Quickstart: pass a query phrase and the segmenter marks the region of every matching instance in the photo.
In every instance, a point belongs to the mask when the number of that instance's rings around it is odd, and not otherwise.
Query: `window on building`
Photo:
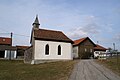
[[[92,49],[90,49],[91,54],[92,53]]]
[[[85,52],[87,52],[87,49],[85,47]]]
[[[45,55],[49,55],[49,46],[48,43],[45,47]]]
[[[61,46],[59,44],[58,49],[58,55],[61,55]]]

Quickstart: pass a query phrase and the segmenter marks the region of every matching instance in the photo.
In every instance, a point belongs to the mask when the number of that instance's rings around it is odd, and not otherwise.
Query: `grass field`
[[[105,60],[97,60],[98,63],[102,64],[107,67],[120,76],[120,58],[119,56],[118,60],[117,62],[117,58],[109,58]]]
[[[45,63],[36,65],[24,64],[23,61],[14,61],[0,60],[0,80],[67,80],[69,76],[71,71],[73,69],[73,65],[78,61],[63,61],[57,62]]]

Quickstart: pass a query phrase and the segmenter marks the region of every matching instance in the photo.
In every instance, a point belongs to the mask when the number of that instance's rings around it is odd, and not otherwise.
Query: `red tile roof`
[[[68,42],[73,43],[73,41],[66,36],[63,32],[59,31],[49,30],[44,29],[40,29],[38,30],[34,30],[34,37],[35,39],[44,40],[58,41],[63,42]]]
[[[80,38],[82,39],[75,40],[73,46],[79,45],[80,44],[86,40],[87,39],[95,46],[96,46],[90,39],[89,37],[84,37],[86,38]]]
[[[84,41],[87,37],[83,38],[80,39],[76,40],[75,40],[73,45],[77,45]]]
[[[11,38],[1,37],[0,38],[0,45],[11,45]]]
[[[96,47],[94,47],[95,52],[97,50],[102,51],[106,51],[107,49],[97,44],[96,43]]]

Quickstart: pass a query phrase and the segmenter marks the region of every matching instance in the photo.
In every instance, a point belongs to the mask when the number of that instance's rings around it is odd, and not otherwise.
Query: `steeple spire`
[[[39,24],[38,15],[36,15],[36,18],[33,24],[32,24],[34,28],[39,28],[40,22]]]

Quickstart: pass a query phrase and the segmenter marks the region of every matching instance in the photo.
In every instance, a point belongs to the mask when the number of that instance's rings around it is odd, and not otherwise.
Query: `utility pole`
[[[115,43],[113,43],[114,50],[115,52]]]
[[[12,41],[13,33],[11,31],[11,47],[12,45]]]
[[[114,51],[114,52],[117,57],[116,60],[117,58],[117,65],[119,69],[118,60],[118,54],[116,49],[115,51],[115,43],[113,43]]]
[[[13,33],[11,31],[11,45],[10,45],[12,48],[12,41]],[[10,49],[9,60],[11,60],[11,51]]]
[[[111,58],[113,53],[114,55],[115,53],[115,43],[113,43],[113,51],[111,53]]]

